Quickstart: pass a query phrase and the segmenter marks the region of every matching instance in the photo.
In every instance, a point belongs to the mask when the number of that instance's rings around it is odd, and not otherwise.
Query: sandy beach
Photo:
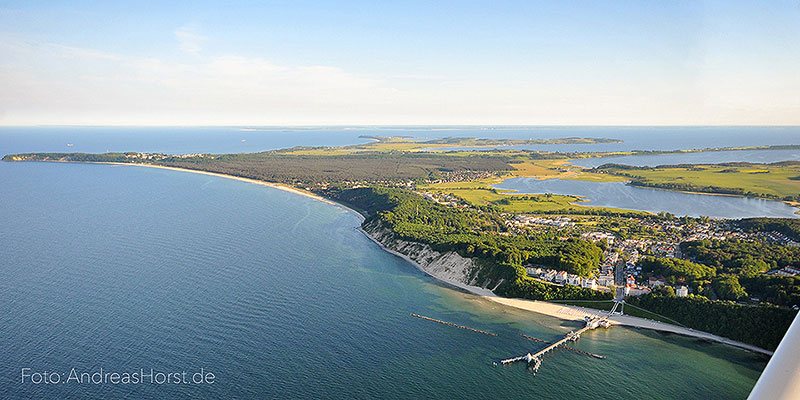
[[[576,321],[583,321],[585,315],[599,316],[605,313],[601,310],[592,309],[549,302],[500,297],[489,290],[482,288],[444,279],[428,273],[423,267],[405,255],[388,248],[361,230],[365,235],[379,245],[384,250],[404,259],[422,271],[446,285],[466,291],[492,302],[565,320]],[[616,325],[642,329],[648,329],[666,332],[718,342],[751,351],[771,356],[774,352],[705,332],[647,319],[625,315],[615,315],[609,319]],[[95,163],[111,165],[134,166],[163,169],[181,172],[195,173],[240,181],[278,189],[304,196],[329,204],[345,208],[352,211],[363,219],[361,214],[339,203],[322,197],[313,193],[282,184],[272,183],[258,180],[211,172],[181,168],[139,163]]]
[[[774,353],[768,350],[701,331],[647,319],[626,315],[615,315],[609,318],[612,323],[616,325],[640,329],[649,329],[663,332],[667,332],[721,343],[770,356]],[[582,321],[584,316],[589,315],[597,316],[604,315],[604,311],[541,301],[507,298],[495,296],[489,297],[484,296],[487,300],[508,306],[530,311],[566,320]]]
[[[134,166],[161,169],[183,172],[195,173],[240,181],[278,189],[289,192],[312,198],[325,203],[333,205],[341,206],[343,205],[315,194],[311,192],[296,188],[288,185],[263,181],[259,180],[212,172],[175,167],[164,166],[152,164],[140,163],[127,163],[105,162],[90,162],[93,164],[117,165],[126,166]]]

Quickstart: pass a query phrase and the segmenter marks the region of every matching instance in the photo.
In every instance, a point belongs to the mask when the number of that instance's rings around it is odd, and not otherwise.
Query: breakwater
[[[466,330],[477,333],[489,336],[493,336],[494,338],[497,334],[490,332],[470,327],[456,324],[451,322],[440,320],[433,318],[421,315],[414,313],[409,314],[413,317],[453,327]]]

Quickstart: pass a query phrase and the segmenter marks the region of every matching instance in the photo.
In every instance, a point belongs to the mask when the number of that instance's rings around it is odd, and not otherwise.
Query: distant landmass
[[[372,139],[384,143],[410,142],[427,145],[445,145],[450,146],[473,147],[508,146],[539,144],[589,144],[612,143],[622,143],[622,140],[609,138],[575,137],[554,138],[532,139],[496,139],[465,137],[450,137],[421,141],[414,141],[412,137],[408,136],[386,136],[362,135],[358,138]]]

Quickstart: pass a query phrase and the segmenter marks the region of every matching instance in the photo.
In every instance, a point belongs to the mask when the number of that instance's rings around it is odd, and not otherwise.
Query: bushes
[[[588,277],[593,276],[594,272],[599,266],[599,261],[602,257],[603,251],[594,243],[583,240],[578,240],[570,239],[564,243],[558,256],[557,267],[570,273]]]
[[[739,273],[743,268],[748,267],[763,268],[766,264],[766,268],[774,268],[778,266],[800,265],[800,248],[769,244],[756,241],[732,240],[701,240],[681,243],[681,249],[685,254],[701,263],[721,268],[726,272]]]
[[[682,259],[674,258],[660,258],[649,256],[642,258],[638,263],[644,273],[655,275],[662,275],[668,279],[671,283],[680,282],[684,283],[710,279],[716,275],[716,270],[712,267]]]
[[[610,293],[569,285],[561,286],[533,279],[526,276],[522,276],[511,282],[505,283],[498,288],[497,293],[503,296],[522,298],[536,300],[611,300],[614,296]]]
[[[746,299],[748,295],[744,288],[742,286],[737,276],[733,275],[723,275],[713,279],[711,287],[718,298],[724,300],[733,300]]]

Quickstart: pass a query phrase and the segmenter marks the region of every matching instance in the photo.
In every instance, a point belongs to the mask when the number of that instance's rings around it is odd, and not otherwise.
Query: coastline
[[[501,297],[496,295],[490,290],[443,278],[432,274],[421,265],[407,256],[387,247],[374,238],[359,226],[359,230],[368,238],[380,246],[384,251],[404,259],[421,271],[435,279],[446,286],[468,292],[488,301],[507,306],[570,321],[583,321],[584,316],[605,314],[602,310],[589,309],[581,307],[541,301]],[[609,318],[614,324],[632,328],[653,330],[713,341],[746,350],[771,356],[773,352],[761,348],[708,333],[678,326],[626,315],[616,315]],[[140,163],[86,162],[90,164],[134,166],[200,174],[234,180],[274,188],[310,198],[331,205],[341,207],[359,216],[362,223],[365,218],[361,213],[345,205],[304,190],[285,185],[231,175],[191,169]]]
[[[135,166],[169,170],[173,171],[195,173],[240,181],[278,189],[307,197],[332,205],[346,207],[346,206],[308,191],[296,188],[288,185],[263,181],[259,180],[231,175],[193,169],[165,166],[153,164],[139,163],[98,162],[87,162],[87,164],[117,165],[128,166]]]

